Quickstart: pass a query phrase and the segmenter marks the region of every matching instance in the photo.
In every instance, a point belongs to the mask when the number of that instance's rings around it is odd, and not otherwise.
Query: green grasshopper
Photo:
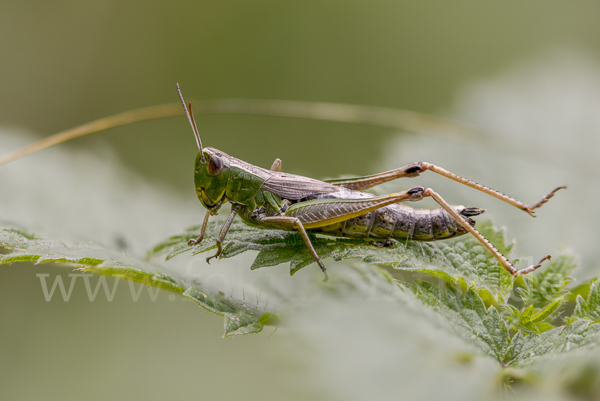
[[[298,230],[311,254],[324,273],[324,282],[328,279],[325,267],[307,235],[307,230],[326,235],[387,240],[391,238],[424,241],[440,240],[470,233],[499,260],[502,265],[515,277],[529,273],[539,268],[550,256],[543,257],[537,264],[518,270],[480,233],[474,227],[475,223],[470,217],[484,213],[484,209],[450,205],[432,189],[417,186],[404,191],[382,196],[376,196],[362,191],[392,180],[405,177],[414,178],[426,171],[431,171],[500,199],[530,214],[554,196],[555,192],[566,187],[562,186],[555,189],[535,204],[528,205],[496,191],[459,176],[435,165],[425,162],[415,162],[390,171],[362,177],[321,181],[281,171],[281,160],[276,159],[270,169],[261,168],[240,160],[214,148],[203,147],[193,116],[191,102],[187,107],[177,83],[180,99],[194,133],[199,150],[195,163],[195,190],[200,201],[207,210],[199,237],[189,241],[188,245],[197,245],[203,240],[210,216],[217,214],[224,203],[231,202],[231,211],[216,240],[217,253],[207,258],[207,262],[221,255],[223,242],[234,219],[238,215],[247,223],[254,226],[287,230]],[[435,209],[416,209],[400,203],[418,201],[428,197],[432,198],[442,207]]]

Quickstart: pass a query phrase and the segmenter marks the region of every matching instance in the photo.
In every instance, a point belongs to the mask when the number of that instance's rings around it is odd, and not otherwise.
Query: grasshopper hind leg
[[[539,208],[555,195],[556,192],[562,189],[566,189],[566,186],[560,186],[556,188],[536,203],[532,204],[526,204],[522,202],[495,190],[460,176],[433,164],[421,161],[411,163],[396,169],[385,172],[363,177],[343,179],[329,180],[333,185],[342,186],[349,189],[360,191],[394,180],[401,178],[413,178],[418,176],[426,171],[432,171],[442,176],[485,193],[510,204],[528,213],[529,215],[534,216],[534,211]]]
[[[480,233],[469,223],[473,220],[467,218],[468,214],[463,216],[459,215],[442,197],[430,188],[427,188],[423,193],[423,197],[431,197],[462,226],[465,230],[471,234],[486,248],[494,255],[503,266],[507,270],[515,277],[530,273],[540,268],[544,261],[550,259],[550,255],[543,258],[536,264],[520,270],[515,269],[507,258],[503,255]],[[477,208],[471,208],[475,212]]]

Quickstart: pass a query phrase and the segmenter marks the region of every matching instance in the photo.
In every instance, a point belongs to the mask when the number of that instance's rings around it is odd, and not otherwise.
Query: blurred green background
[[[495,79],[516,66],[553,52],[582,55],[595,75],[600,49],[600,3],[588,1],[315,1],[293,2],[267,1],[97,1],[92,2],[70,1],[2,1],[0,16],[0,124],[5,128],[23,129],[41,137],[105,116],[140,107],[177,101],[174,83],[179,82],[188,99],[247,98],[318,101],[384,106],[467,119],[458,99],[472,85]],[[145,297],[133,304],[125,286],[121,286],[114,302],[88,301],[83,287],[76,287],[72,300],[45,302],[35,273],[67,276],[69,269],[20,265],[0,268],[0,399],[162,399],[173,396],[266,399],[339,399],[335,389],[314,385],[306,374],[311,364],[291,355],[295,346],[287,332],[221,340],[221,320],[178,298],[174,303],[163,293],[155,303]],[[204,143],[252,163],[268,167],[276,156],[282,159],[284,171],[316,177],[374,173],[390,166],[390,144],[411,136],[387,128],[259,116],[214,115],[197,118]],[[110,147],[124,165],[178,197],[193,201],[192,168],[196,147],[186,119],[178,118],[123,127],[60,146],[75,151]],[[524,196],[530,202],[584,167],[585,183],[597,188],[596,164],[586,156],[557,160],[565,174],[547,173],[543,167],[553,163],[550,152],[540,155],[536,151],[546,140],[560,150],[564,138],[546,131],[500,154],[504,157],[537,158],[546,162],[509,179],[530,182],[535,188]],[[409,141],[395,166],[423,158],[453,170],[453,159],[479,158],[475,153],[443,155],[447,145],[431,140],[411,153]],[[575,249],[580,239],[565,227],[574,221],[564,218],[548,228],[539,217],[533,231],[568,231],[559,242]],[[579,251],[590,274],[594,274],[595,237],[587,237],[590,246]],[[485,166],[457,172],[486,183]],[[500,213],[493,216],[510,227],[524,216],[500,217],[505,210],[493,203]],[[472,191],[454,186],[454,191],[467,193],[448,200],[454,203],[469,201]],[[552,252],[556,247],[552,241],[539,252]],[[496,181],[502,189],[509,191],[510,181]],[[571,192],[575,206],[587,202]],[[539,243],[522,252],[538,254]],[[11,211],[3,209],[2,218],[11,219]],[[432,161],[427,149],[440,156]],[[469,122],[485,124],[484,117]]]

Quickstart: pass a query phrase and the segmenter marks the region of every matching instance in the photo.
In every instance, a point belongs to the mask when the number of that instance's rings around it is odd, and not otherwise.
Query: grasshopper
[[[480,233],[474,228],[475,222],[471,217],[484,213],[485,209],[450,205],[433,189],[420,186],[383,196],[376,196],[362,191],[399,178],[414,178],[426,171],[432,171],[445,177],[500,199],[534,216],[534,211],[552,198],[557,191],[567,187],[559,186],[535,204],[528,205],[492,189],[459,176],[431,163],[423,162],[414,162],[393,170],[368,176],[323,181],[281,172],[281,159],[276,159],[270,169],[258,167],[231,156],[215,148],[203,147],[193,115],[191,102],[187,107],[178,84],[176,84],[180,99],[193,131],[199,150],[195,163],[194,177],[196,194],[206,210],[199,238],[189,240],[188,245],[197,245],[203,240],[210,216],[217,215],[222,205],[229,201],[231,210],[216,240],[217,253],[207,258],[207,262],[220,256],[223,250],[222,244],[234,219],[238,215],[248,224],[261,227],[298,231],[314,259],[324,274],[324,281],[328,280],[326,269],[310,240],[307,231],[328,235],[386,240],[391,238],[424,241],[442,240],[470,233],[497,258],[500,263],[515,277],[532,272],[540,267],[550,256],[543,257],[537,264],[518,270]],[[433,198],[441,207],[434,209],[416,209],[401,203],[421,200],[427,197]]]

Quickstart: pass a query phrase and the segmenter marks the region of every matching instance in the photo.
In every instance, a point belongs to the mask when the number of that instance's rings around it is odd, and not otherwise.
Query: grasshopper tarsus
[[[216,242],[217,248],[218,248],[216,253],[213,255],[206,258],[207,263],[211,264],[210,263],[210,261],[211,259],[220,257],[223,251],[222,244],[222,239],[220,239],[218,238]]]
[[[218,248],[217,252],[213,255],[206,258],[206,261],[209,265],[211,259],[217,258],[221,255],[222,251],[222,247],[220,242],[217,242],[217,246]]]
[[[323,271],[324,275],[323,282],[327,282],[329,279],[329,277],[326,271],[324,269]]]
[[[193,238],[187,241],[188,246],[193,246],[197,245],[201,243],[203,239],[203,235],[195,239]]]
[[[551,259],[551,255],[548,255],[543,258],[536,264],[523,269],[519,270],[514,273],[513,274],[514,277],[518,277],[532,272],[536,270],[541,267],[543,262]]]
[[[527,205],[522,209],[527,212],[530,216],[535,217],[534,210],[540,207],[544,204],[555,195],[556,192],[562,189],[566,189],[568,187],[566,186],[559,186],[552,191],[538,202],[532,205]]]

